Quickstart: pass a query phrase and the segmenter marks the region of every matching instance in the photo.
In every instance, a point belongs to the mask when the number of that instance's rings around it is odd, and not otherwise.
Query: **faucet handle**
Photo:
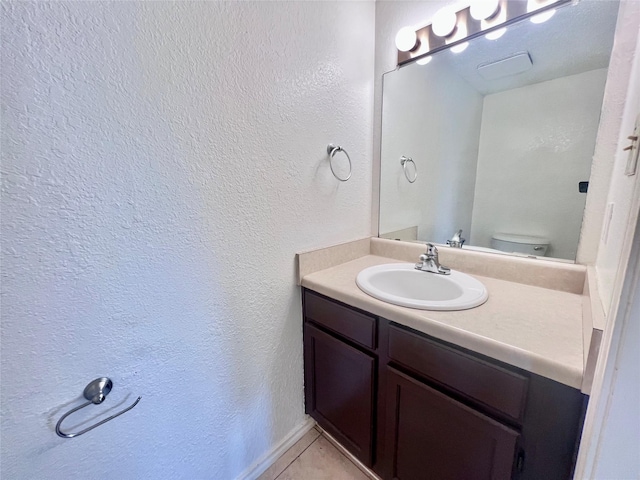
[[[426,243],[427,249],[426,255],[429,257],[437,257],[438,254],[438,250],[434,244],[430,243]]]
[[[451,239],[446,241],[447,245],[454,247],[461,248],[464,243],[465,243],[466,239],[462,238],[462,229],[459,229],[452,237]]]

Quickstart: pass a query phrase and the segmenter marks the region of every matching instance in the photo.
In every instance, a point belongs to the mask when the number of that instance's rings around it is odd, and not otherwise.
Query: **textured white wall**
[[[605,380],[610,394],[606,400],[607,420],[603,427],[599,441],[592,478],[597,479],[640,479],[640,460],[637,455],[640,443],[640,373],[638,366],[640,362],[640,285],[639,276],[640,266],[636,265],[635,270],[635,291],[630,294],[630,307],[624,306],[629,312],[622,326],[616,353],[609,357],[610,367]],[[622,318],[618,322],[623,323]]]
[[[622,120],[628,88],[640,88],[636,83],[635,87],[630,81],[632,64],[630,60],[634,54],[639,29],[640,15],[639,11],[640,3],[636,0],[621,0],[619,9],[613,46],[610,61],[595,149],[593,159],[589,186],[577,257],[577,263],[594,265],[598,252],[606,206],[613,172],[620,131],[622,127]]]
[[[2,2],[2,458],[2,477],[15,479],[110,478],[233,479],[303,421],[301,305],[294,277],[294,252],[360,237],[370,232],[374,3],[364,2],[135,2]],[[59,439],[52,430],[59,415],[76,403],[86,383],[99,375],[111,375],[116,387],[104,405],[88,407],[90,417],[143,396],[136,409],[74,440]],[[355,165],[352,180],[342,185],[330,175],[325,149],[330,140],[347,148]],[[68,430],[80,423],[70,419]]]
[[[631,75],[615,151],[615,159],[607,202],[614,205],[608,230],[601,235],[596,262],[596,269],[598,276],[598,284],[605,312],[608,312],[613,302],[615,280],[618,269],[625,265],[619,265],[622,257],[622,247],[626,237],[629,233],[629,224],[634,224],[638,215],[637,207],[633,207],[633,198],[634,190],[640,188],[640,167],[634,176],[625,175],[625,170],[629,153],[623,150],[631,142],[626,138],[633,134],[636,119],[640,119],[640,52],[640,36],[636,29],[636,50],[628,59],[633,66]],[[640,3],[635,3],[635,9],[627,13],[640,24]]]
[[[620,10],[613,58],[620,58],[621,50],[628,53],[624,70],[611,72],[607,81],[607,92],[615,92],[620,101],[610,106],[609,115],[620,107],[621,115],[614,120],[621,126],[619,131],[600,128],[598,142],[603,141],[606,146],[613,145],[612,175],[607,200],[615,204],[606,240],[599,234],[596,270],[601,299],[608,317],[595,371],[592,391],[588,405],[575,475],[575,479],[638,478],[638,429],[629,427],[637,425],[638,415],[638,397],[639,326],[638,302],[640,295],[638,280],[640,252],[640,226],[638,217],[640,210],[640,171],[631,177],[623,175],[628,155],[622,149],[630,143],[626,137],[633,128],[635,117],[640,111],[640,39],[638,27],[640,23],[640,2],[622,1]],[[622,96],[617,90],[627,85]],[[631,72],[627,77],[621,76],[624,71]],[[614,138],[604,135],[607,130]]]
[[[471,236],[474,245],[489,247],[492,234],[498,232],[545,236],[551,241],[547,256],[575,260],[586,196],[578,191],[578,182],[589,180],[591,166],[607,70],[598,69],[485,96],[483,109]]]
[[[426,66],[414,64],[384,75],[384,102],[382,114],[382,128],[385,133],[381,148],[380,219],[380,233],[386,233],[418,225],[418,240],[443,243],[459,229],[470,232],[476,169],[482,112],[482,96],[437,56]],[[402,155],[413,158],[419,174],[414,183],[408,183],[399,160]],[[409,167],[409,175],[414,170]]]

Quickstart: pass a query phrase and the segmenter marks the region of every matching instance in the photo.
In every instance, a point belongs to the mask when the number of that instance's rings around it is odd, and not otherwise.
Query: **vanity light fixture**
[[[470,6],[470,14],[473,19],[478,20],[483,20],[488,19],[494,16],[498,11],[500,7],[500,0],[473,0]]]
[[[451,9],[452,8],[445,7],[436,12],[432,24],[432,30],[435,35],[439,37],[448,37],[454,30],[456,28],[457,18],[456,12]]]
[[[408,52],[414,50],[419,44],[416,33],[415,29],[407,26],[400,29],[397,34],[395,38],[395,43],[398,50],[402,52]]]
[[[471,0],[471,5],[458,11],[446,6],[439,10],[434,16],[431,24],[416,30],[410,27],[406,27],[400,30],[396,37],[396,45],[398,49],[398,62],[399,66],[424,58],[438,51],[450,48],[454,53],[458,53],[467,48],[469,40],[483,35],[490,40],[495,40],[504,35],[506,28],[513,23],[529,18],[533,23],[540,23],[549,19],[558,7],[575,3],[576,0],[522,0],[518,1],[504,0]]]

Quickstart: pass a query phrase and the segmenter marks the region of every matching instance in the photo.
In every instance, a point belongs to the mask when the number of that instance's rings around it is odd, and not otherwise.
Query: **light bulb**
[[[421,58],[416,61],[416,64],[421,65],[425,65],[429,63],[432,60],[432,56],[427,56],[422,58]]]
[[[407,52],[413,50],[416,46],[418,42],[417,37],[415,30],[411,27],[404,27],[399,30],[395,38],[395,43],[398,50],[402,52]]]
[[[470,6],[470,13],[472,17],[476,20],[484,20],[493,17],[499,9],[499,0],[473,0]]]
[[[445,37],[451,34],[455,28],[457,20],[457,16],[455,12],[449,8],[446,7],[441,9],[434,15],[432,23],[432,30],[434,34],[440,37]]]
[[[530,21],[535,24],[539,24],[545,22],[551,18],[555,13],[555,9],[551,9],[536,15],[530,18]]]
[[[463,51],[468,47],[469,43],[470,42],[465,42],[460,44],[459,44],[452,47],[451,48],[450,50],[455,53],[459,53]]]
[[[498,29],[486,34],[485,37],[490,40],[495,40],[501,37],[506,33],[507,29],[508,28],[505,27]]]

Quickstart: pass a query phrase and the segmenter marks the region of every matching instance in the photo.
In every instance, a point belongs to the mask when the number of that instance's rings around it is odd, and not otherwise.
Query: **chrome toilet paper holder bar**
[[[91,404],[99,404],[103,402],[113,387],[112,381],[106,377],[102,377],[94,380],[88,384],[84,390],[83,394],[87,402],[70,410],[62,416],[56,425],[55,429],[58,436],[65,438],[71,438],[79,436],[125,413],[133,408],[137,405],[141,398],[140,395],[133,404],[119,412],[106,418],[95,424],[75,433],[66,433],[61,430],[61,425],[64,419],[75,412]]]

